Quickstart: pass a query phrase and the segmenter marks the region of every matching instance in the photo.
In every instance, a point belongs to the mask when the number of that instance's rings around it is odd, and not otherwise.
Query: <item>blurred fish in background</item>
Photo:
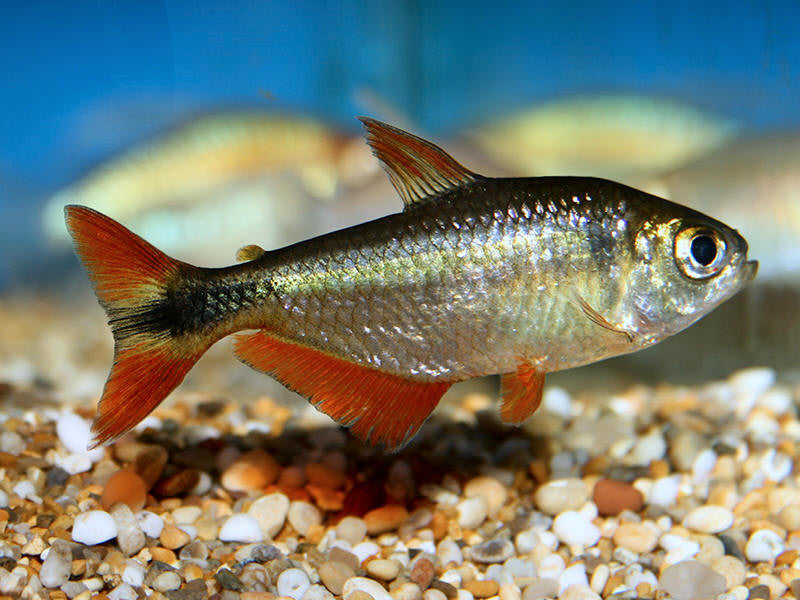
[[[380,170],[360,138],[351,137],[312,117],[251,110],[218,112],[195,118],[103,162],[79,180],[55,193],[43,210],[43,226],[47,239],[66,248],[69,242],[63,224],[63,206],[76,203],[113,214],[127,221],[136,231],[190,260],[204,259],[224,263],[230,256],[220,256],[219,249],[237,244],[243,233],[270,247],[283,245],[322,231],[329,211],[321,208],[348,187],[362,185]]]
[[[506,164],[520,176],[545,175],[567,175],[596,176],[623,181],[632,176],[662,172],[704,155],[735,136],[741,128],[734,119],[705,112],[687,104],[662,98],[642,95],[605,94],[601,95],[571,97],[544,103],[471,129],[465,134],[498,161]]]

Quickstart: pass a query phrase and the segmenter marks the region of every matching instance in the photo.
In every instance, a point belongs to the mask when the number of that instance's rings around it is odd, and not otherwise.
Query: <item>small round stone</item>
[[[113,519],[109,513],[99,510],[93,510],[79,514],[75,518],[72,530],[72,540],[87,545],[94,545],[99,544],[114,538],[117,534],[117,528]]]
[[[750,537],[745,547],[745,556],[751,562],[755,563],[765,561],[773,561],[784,549],[784,543],[782,538],[772,530],[766,529],[761,529],[754,532]]]
[[[451,564],[457,565],[461,565],[463,561],[463,555],[461,549],[457,543],[450,538],[446,538],[437,545],[436,552],[436,556],[443,567],[446,567]]]
[[[778,512],[777,517],[778,523],[784,528],[790,531],[792,531],[800,529],[800,505],[793,504],[785,507]]]
[[[538,509],[546,514],[554,516],[564,511],[577,510],[589,499],[589,489],[581,479],[567,478],[548,482],[538,488],[534,494],[533,499]]]
[[[423,600],[424,597],[421,589],[416,583],[410,582],[405,582],[392,589],[391,596],[394,600]]]
[[[176,590],[181,586],[181,577],[176,571],[167,571],[160,574],[153,580],[152,585],[153,589],[160,592],[164,592]]]
[[[56,539],[53,543],[40,569],[39,578],[44,587],[52,589],[59,587],[68,581],[71,572],[72,556],[68,542],[61,539]]]
[[[108,510],[116,503],[121,502],[129,506],[132,510],[136,511],[142,509],[145,505],[147,490],[144,481],[135,473],[131,471],[123,469],[113,474],[104,487],[100,502],[104,509]]]
[[[290,525],[301,535],[306,535],[311,527],[321,524],[322,520],[322,516],[320,512],[316,507],[309,503],[304,501],[292,501],[290,505],[287,515]]]
[[[295,600],[300,600],[310,585],[309,578],[303,570],[298,568],[291,568],[283,571],[279,576],[277,582],[277,590],[280,596],[289,597]]]
[[[149,511],[141,511],[136,514],[137,521],[143,532],[148,536],[155,539],[160,537],[164,527],[164,520],[158,515]]]
[[[499,582],[492,580],[473,580],[463,585],[463,588],[471,593],[476,598],[482,599],[485,598],[489,598],[498,594],[499,590]]]
[[[524,589],[522,595],[522,600],[541,600],[545,598],[555,598],[558,593],[559,589],[558,583],[555,580],[546,578],[539,578],[528,584]]]
[[[257,521],[265,539],[271,539],[275,537],[283,527],[289,510],[290,504],[288,497],[281,493],[273,493],[261,497],[254,501],[247,512],[251,516]]]
[[[631,523],[627,522],[620,525],[614,534],[613,539],[614,543],[638,554],[650,552],[655,548],[658,542],[658,537],[654,531],[649,527],[641,523]]]
[[[470,548],[470,556],[473,561],[480,563],[501,563],[508,559],[514,555],[514,545],[508,538],[497,538],[479,544]]]
[[[693,531],[710,534],[717,533],[727,530],[733,525],[734,517],[733,513],[725,507],[710,505],[705,505],[697,508],[690,512],[683,520],[683,526]]]
[[[137,553],[145,546],[146,540],[146,536],[140,527],[135,515],[127,504],[119,503],[111,508],[110,513],[116,524],[118,533],[117,536],[117,541],[122,552],[127,556],[131,556]]]
[[[159,541],[163,547],[171,550],[175,550],[182,547],[191,541],[191,536],[183,530],[172,524],[166,524],[163,528],[159,537]]]
[[[338,596],[342,594],[344,583],[349,579],[355,576],[354,570],[345,563],[337,561],[327,561],[320,564],[318,568],[319,577],[323,584],[329,591]]]
[[[371,535],[379,535],[383,533],[396,530],[408,517],[408,512],[402,505],[387,505],[368,512],[364,516],[363,520],[367,527],[367,532]]]
[[[259,523],[255,518],[247,514],[233,514],[223,525],[219,532],[219,539],[222,541],[245,542],[247,543],[263,541],[263,537]]]
[[[487,502],[489,515],[494,515],[504,505],[508,498],[508,490],[501,482],[494,478],[489,476],[478,476],[468,481],[464,487],[463,493],[466,498],[470,498],[478,496],[482,497]]]
[[[376,559],[370,561],[365,564],[364,568],[368,575],[386,581],[394,580],[399,574],[401,567],[400,563],[394,560],[388,559]]]
[[[360,591],[366,593],[375,600],[393,600],[392,596],[388,593],[382,585],[378,582],[365,577],[352,577],[346,581],[343,587],[342,595],[346,600],[354,591]]]
[[[641,492],[628,483],[611,479],[601,479],[595,485],[593,493],[593,499],[599,513],[606,516],[617,515],[624,510],[629,510],[633,512],[639,512],[643,504],[643,497]]]
[[[441,591],[437,589],[427,589],[422,595],[423,600],[447,600],[447,596]]]
[[[567,544],[573,546],[587,547],[596,544],[601,535],[600,530],[589,521],[583,514],[576,511],[566,511],[561,513],[554,519],[552,528],[558,539]]]
[[[478,528],[487,517],[489,509],[488,501],[482,496],[477,496],[460,501],[456,506],[456,510],[458,514],[458,523],[462,528],[473,530]]]
[[[414,582],[419,585],[422,590],[428,589],[435,575],[435,571],[433,563],[426,558],[422,557],[415,561],[410,573],[410,579]]]
[[[665,506],[670,506],[676,501],[680,487],[680,476],[668,476],[657,479],[651,488],[648,500],[650,505]]]
[[[336,532],[337,538],[344,540],[353,545],[357,544],[364,540],[367,533],[367,526],[363,519],[352,516],[346,516],[336,525]]]
[[[659,586],[678,600],[696,600],[700,598],[713,597],[724,592],[726,588],[726,581],[724,577],[702,563],[694,560],[684,560],[671,565],[664,569],[659,578]]]
[[[224,488],[230,491],[256,491],[260,490],[276,481],[280,473],[280,467],[273,457],[261,449],[256,449],[247,452],[238,457],[222,474],[220,479]]]
[[[725,578],[727,589],[730,589],[744,583],[746,578],[747,572],[745,565],[736,557],[728,555],[724,555],[713,560],[710,565],[711,569]]]

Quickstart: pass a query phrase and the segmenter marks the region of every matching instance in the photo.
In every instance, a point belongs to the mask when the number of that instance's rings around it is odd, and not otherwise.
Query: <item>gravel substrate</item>
[[[390,457],[365,447],[309,407],[290,409],[265,397],[251,404],[179,392],[132,433],[109,448],[85,452],[93,406],[71,406],[69,394],[19,377],[0,384],[0,599],[128,599],[321,600],[338,595],[351,600],[413,600],[654,598],[741,600],[800,596],[800,476],[797,469],[800,389],[781,385],[769,369],[754,368],[701,387],[638,387],[614,396],[595,391],[573,396],[558,388],[548,387],[541,410],[519,430],[498,424],[496,398],[474,393],[443,405],[408,449]]]

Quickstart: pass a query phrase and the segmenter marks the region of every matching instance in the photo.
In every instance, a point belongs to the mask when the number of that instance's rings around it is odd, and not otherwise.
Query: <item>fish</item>
[[[42,215],[42,227],[47,239],[57,246],[69,242],[63,227],[63,208],[69,204],[81,204],[127,219],[148,232],[152,239],[176,251],[193,246],[197,241],[191,234],[199,221],[210,222],[207,211],[217,209],[223,198],[235,197],[236,205],[229,213],[250,212],[251,223],[257,214],[267,213],[260,220],[261,224],[286,220],[294,205],[308,204],[309,197],[319,202],[332,199],[340,187],[360,184],[378,174],[367,151],[349,135],[311,117],[245,109],[213,112],[190,120],[106,160],[72,183],[57,191],[47,202]],[[205,233],[207,238],[225,235],[242,222],[237,218],[229,223],[217,223]],[[298,200],[280,205],[276,202],[263,202],[258,210],[253,207],[252,198],[268,196],[284,197],[288,193]]]
[[[364,442],[395,453],[411,440],[453,383],[491,374],[501,375],[500,417],[507,423],[520,424],[539,408],[546,374],[646,348],[695,322],[751,282],[759,263],[747,260],[748,244],[734,229],[696,211],[609,180],[580,177],[493,178],[471,172],[439,147],[412,134],[363,116],[367,142],[403,201],[404,211],[271,251],[249,244],[238,253],[243,262],[223,268],[202,268],[173,259],[109,217],[87,207],[67,206],[66,225],[107,317],[115,340],[114,361],[92,426],[93,446],[113,441],[141,421],[180,383],[188,371],[213,343],[233,333],[236,358],[301,395]]]
[[[696,159],[729,141],[740,132],[741,127],[735,119],[707,112],[681,102],[653,96],[615,93],[569,97],[548,102],[469,129],[466,134],[499,162],[503,162],[516,173],[553,175],[578,173],[623,180],[646,173],[664,172]]]

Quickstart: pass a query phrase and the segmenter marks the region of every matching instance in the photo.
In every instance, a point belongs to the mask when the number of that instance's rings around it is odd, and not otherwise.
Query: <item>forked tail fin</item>
[[[168,291],[196,268],[171,258],[115,221],[90,208],[72,205],[65,208],[66,224],[74,240],[76,251],[92,281],[99,300],[108,315],[115,342],[114,363],[104,389],[92,428],[93,436],[92,447],[111,442],[136,425],[160,403],[184,378],[187,372],[208,347],[208,343],[176,333],[174,326],[176,309]]]

